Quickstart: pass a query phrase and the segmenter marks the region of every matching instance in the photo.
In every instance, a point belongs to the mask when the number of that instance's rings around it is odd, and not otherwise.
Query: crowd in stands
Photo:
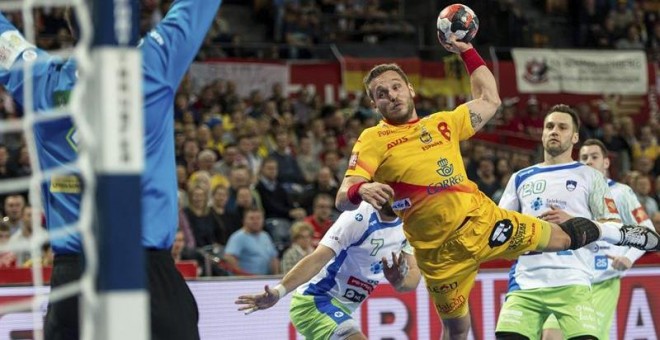
[[[652,0],[581,0],[577,1],[559,0],[547,0],[547,12],[570,16],[575,47],[588,48],[613,49],[636,49],[640,50],[647,49],[656,59],[660,53],[660,3]]]
[[[334,205],[334,198],[346,169],[352,148],[362,130],[376,124],[380,117],[371,107],[369,99],[363,95],[341,100],[331,105],[324,104],[320,94],[311,93],[305,88],[296,93],[287,93],[284,84],[274,85],[269,94],[254,91],[247,97],[241,98],[233,81],[219,79],[194,93],[190,77],[185,77],[175,98],[175,142],[179,199],[179,229],[172,255],[178,260],[194,260],[200,262],[201,275],[266,275],[286,272],[300,259],[311,252],[339,214]],[[604,104],[583,103],[576,106],[582,120],[581,139],[596,138],[603,140],[610,150],[613,161],[612,177],[631,186],[660,230],[660,173],[660,123],[654,118],[637,125],[629,116],[616,115]],[[461,144],[468,177],[477,183],[482,191],[497,202],[512,174],[541,160],[540,154],[472,139]],[[545,108],[556,103],[541,103],[533,96],[526,101],[506,98],[501,111],[486,130],[523,134],[539,141]],[[31,209],[23,193],[1,196],[0,243],[29,238],[32,232]],[[32,170],[24,136],[19,133],[0,134],[0,180],[29,176]],[[315,5],[308,1],[295,6],[287,2],[283,6],[278,39],[286,39],[293,25],[290,21],[304,16],[313,23],[315,13],[344,12],[353,1],[324,0]],[[61,11],[40,12],[40,28],[59,36],[65,28]],[[144,31],[167,10],[167,2],[148,1],[143,21]],[[0,90],[0,120],[15,120],[22,114],[4,91]],[[419,98],[419,112],[424,114],[449,109],[444,98]],[[30,260],[20,253],[2,253],[0,257],[0,266],[23,266]],[[375,14],[388,8],[395,12],[395,2],[362,1],[365,10],[371,7]],[[209,36],[210,41],[228,38],[220,16]],[[59,48],[71,43],[68,37],[54,40],[37,40],[47,48]],[[343,19],[356,25],[362,19],[355,15]],[[391,7],[376,7],[386,3]]]

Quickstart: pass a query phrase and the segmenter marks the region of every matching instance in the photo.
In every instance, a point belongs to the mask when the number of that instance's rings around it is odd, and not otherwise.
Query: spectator
[[[237,139],[238,150],[241,155],[247,162],[248,167],[252,175],[257,175],[261,165],[262,158],[257,152],[259,145],[254,143],[254,139],[252,135],[242,134]]]
[[[648,216],[652,216],[659,211],[658,208],[658,204],[652,196],[651,193],[651,182],[648,176],[642,175],[638,175],[635,179],[632,187],[636,194],[639,201],[646,211]]]
[[[277,178],[279,182],[283,184],[285,188],[289,188],[288,192],[291,192],[291,187],[297,185],[302,185],[305,181],[303,174],[293,153],[290,146],[290,139],[288,131],[281,129],[275,133],[275,149],[269,156],[276,161],[278,166],[278,170]]]
[[[213,167],[213,171],[222,175],[228,178],[230,176],[230,172],[231,168],[235,165],[242,165],[247,166],[247,161],[240,153],[236,144],[231,143],[225,146],[223,156],[221,161],[215,163]]]
[[[26,205],[23,209],[22,214],[22,224],[19,230],[13,233],[10,238],[9,241],[10,244],[18,244],[22,243],[23,245],[28,246],[30,241],[33,234],[32,215],[32,208]],[[15,252],[16,258],[16,263],[21,265],[31,258],[30,248],[25,248],[24,250]]]
[[[208,190],[201,186],[195,186],[189,191],[190,204],[184,211],[190,223],[197,248],[211,245],[215,242],[213,220],[210,214],[208,206]]]
[[[273,158],[268,158],[262,162],[260,177],[255,189],[258,193],[262,201],[263,206],[266,219],[278,218],[276,219],[296,220],[303,219],[306,215],[305,210],[294,206],[294,205],[282,184],[278,180],[278,161]]]
[[[214,223],[214,228],[215,239],[218,244],[225,246],[230,235],[241,227],[241,220],[239,216],[227,212],[225,207],[228,200],[228,189],[223,186],[217,186],[212,190],[211,201],[210,214]]]
[[[14,253],[9,251],[0,252],[0,269],[7,268],[12,268],[16,266],[16,257]],[[10,228],[8,223],[0,220],[0,247],[8,244],[11,234]]]
[[[185,248],[190,249],[195,249],[196,245],[193,231],[187,216],[184,210],[187,206],[187,200],[184,200],[183,196],[178,196],[178,230],[182,232],[184,236],[184,242]]]
[[[13,164],[11,171],[13,177],[21,177],[30,176],[32,172],[31,167],[28,150],[26,144],[20,147],[15,156],[16,160]]]
[[[307,135],[302,135],[299,139],[299,146],[296,158],[297,163],[303,175],[305,182],[310,183],[314,182],[317,176],[320,166],[319,162],[318,153],[314,153],[312,139]]]
[[[480,190],[489,197],[492,198],[494,193],[500,188],[500,184],[498,179],[495,174],[495,170],[494,165],[492,159],[486,157],[479,160],[479,164],[477,169],[476,174],[475,182]]]
[[[229,181],[230,181],[229,196],[226,208],[228,212],[233,213],[237,212],[237,203],[238,191],[242,188],[247,188],[252,197],[249,201],[253,203],[256,207],[261,207],[261,200],[259,194],[251,188],[252,184],[252,177],[251,172],[247,166],[239,165],[231,169]]]
[[[339,152],[334,150],[325,152],[323,160],[323,165],[329,168],[332,172],[333,178],[337,183],[341,182],[347,169],[347,160],[343,158]]]
[[[335,198],[338,190],[338,184],[334,177],[330,168],[325,166],[320,168],[316,180],[313,182],[311,187],[306,190],[301,201],[302,206],[306,209],[308,214],[312,214],[313,210],[313,204],[314,198],[321,194],[325,194]],[[336,209],[335,213],[339,213]]]
[[[284,253],[282,259],[282,274],[288,273],[300,260],[314,251],[312,241],[314,229],[311,225],[305,222],[295,222],[291,228],[291,236],[292,244]]]
[[[23,223],[23,210],[26,205],[25,199],[22,195],[16,194],[7,195],[4,202],[4,212],[5,216],[2,220],[9,225],[10,229],[12,235],[19,230],[22,229]]]
[[[628,171],[631,166],[632,152],[631,147],[626,140],[619,135],[613,123],[606,122],[602,126],[602,133],[603,131],[602,141],[610,152],[616,155],[619,166],[618,171]]]
[[[631,24],[627,27],[625,36],[621,38],[616,41],[615,46],[617,49],[634,50],[643,50],[645,47],[640,35],[639,29],[636,24]]]
[[[639,137],[636,141],[632,146],[633,160],[634,161],[642,157],[645,157],[649,159],[652,164],[655,160],[660,154],[660,145],[658,145],[657,136],[655,137],[652,129],[650,125],[645,125],[640,128],[640,132]]]
[[[177,164],[185,166],[188,173],[193,173],[198,169],[197,164],[197,156],[199,152],[199,146],[196,140],[192,139],[186,139],[183,145],[183,151],[180,159],[177,160]]]
[[[280,274],[280,262],[277,256],[277,252],[272,240],[268,234],[263,230],[264,224],[264,219],[263,214],[260,209],[253,208],[246,211],[243,218],[243,227],[230,236],[225,250],[224,259],[232,266],[238,270],[252,274],[259,275]]]
[[[0,179],[3,179],[10,178],[10,170],[8,166],[9,160],[9,152],[7,146],[3,144],[0,144]]]
[[[305,218],[304,221],[312,225],[314,229],[313,240],[313,245],[316,247],[327,231],[333,224],[332,214],[334,205],[334,198],[326,194],[319,194],[314,198],[313,205],[313,213]]]

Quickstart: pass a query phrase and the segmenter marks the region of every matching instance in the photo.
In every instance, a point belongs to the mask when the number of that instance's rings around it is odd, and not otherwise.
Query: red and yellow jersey
[[[446,240],[450,233],[459,227],[467,216],[476,215],[477,210],[487,198],[478,189],[476,184],[468,179],[460,150],[459,142],[472,136],[474,132],[469,119],[469,113],[467,105],[462,105],[450,112],[439,112],[419,120],[402,125],[392,125],[382,121],[376,126],[364,130],[355,145],[350,160],[346,176],[360,176],[370,180],[390,185],[396,192],[391,206],[404,219],[404,228],[406,235],[413,246],[420,249],[436,248]]]

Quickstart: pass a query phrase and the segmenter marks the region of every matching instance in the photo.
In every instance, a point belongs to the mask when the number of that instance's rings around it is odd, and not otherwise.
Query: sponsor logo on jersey
[[[508,219],[504,219],[497,222],[496,223],[491,234],[489,238],[489,246],[492,248],[500,246],[507,242],[512,236],[513,228],[512,222]]]
[[[340,318],[344,316],[344,313],[340,311],[336,311],[334,314],[334,315],[336,318]]]
[[[51,179],[50,188],[50,192],[55,193],[77,194],[81,193],[82,189],[79,177],[72,175],[67,176],[53,176]]]
[[[458,287],[458,284],[455,280],[454,282],[442,284],[442,285],[427,286],[427,290],[431,293],[442,294],[446,294],[454,290]]]
[[[577,181],[573,180],[566,180],[566,184],[565,185],[566,189],[570,192],[575,190],[577,186]]]
[[[358,158],[359,152],[354,152],[356,153],[352,153],[348,163],[348,168],[351,170],[355,170],[356,167],[358,162]]]
[[[463,175],[457,175],[441,181],[430,184],[427,187],[427,194],[432,195],[436,194],[448,189],[453,186],[459,184],[464,181]]]
[[[422,146],[421,149],[422,151],[426,151],[430,149],[443,144],[441,141],[436,141],[436,142],[426,145]]]
[[[372,285],[375,286],[377,286],[378,285],[380,281],[378,280],[374,280],[368,279],[367,282]]]
[[[444,304],[435,304],[435,305],[437,309],[440,313],[446,313],[444,314],[450,313],[458,309],[463,306],[466,302],[466,298],[462,295],[453,298],[448,302]]]
[[[547,198],[545,204],[550,207],[554,206],[557,209],[566,209],[567,205],[567,202],[563,200],[552,198]]]
[[[543,206],[543,201],[541,197],[538,197],[532,201],[531,206],[532,210],[536,211],[540,210]]]
[[[402,137],[387,143],[387,148],[388,150],[396,146],[404,143],[408,141],[407,137]]]
[[[424,128],[426,127],[422,127],[422,131],[420,136],[419,138],[422,143],[427,144],[431,143],[433,140],[432,135]]]
[[[359,279],[353,276],[350,276],[347,282],[347,284],[353,286],[358,287],[370,293],[371,293],[375,287],[370,284]]]
[[[516,249],[522,245],[525,239],[525,233],[527,228],[525,223],[520,223],[517,228],[515,233],[509,243],[508,249],[512,250]]]
[[[362,214],[358,213],[355,216],[355,220],[358,221],[362,221],[364,217],[363,216]]]
[[[446,158],[442,158],[436,163],[439,167],[436,171],[438,174],[444,177],[448,177],[452,175],[454,169],[452,164]]]
[[[606,270],[608,266],[608,260],[607,256],[603,255],[598,255],[594,257],[594,269],[597,270]]]
[[[410,208],[412,205],[411,200],[408,198],[403,198],[405,199],[398,200],[394,202],[393,203],[391,206],[394,211],[398,211]]]
[[[615,203],[613,199],[606,197],[605,199],[604,197],[605,204],[609,212],[614,214],[618,214],[618,210]]]
[[[381,130],[383,131],[378,131],[378,136],[381,137],[388,136],[394,133],[396,131],[394,130]]]
[[[366,299],[366,294],[363,294],[353,289],[349,288],[347,288],[343,296],[344,297],[349,300],[358,303],[360,303]],[[342,316],[337,316],[340,317]]]
[[[645,211],[645,209],[641,206],[631,212],[633,216],[634,216],[635,220],[638,224],[648,219],[650,219]]]
[[[376,261],[378,262],[373,262],[370,266],[370,271],[374,274],[378,274],[382,272],[383,270],[383,266],[382,261]]]
[[[599,252],[601,250],[607,250],[611,248],[610,246],[604,245],[599,245],[598,243],[594,242],[589,245],[585,246],[586,248],[595,253]]]

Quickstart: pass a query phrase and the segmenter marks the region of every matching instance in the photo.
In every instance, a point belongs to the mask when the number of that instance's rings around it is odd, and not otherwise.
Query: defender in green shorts
[[[609,339],[620,290],[620,278],[644,252],[635,248],[614,246],[606,243],[598,242],[587,247],[592,250],[593,265],[591,267],[594,271],[592,282],[592,288],[593,304],[596,309],[598,318],[600,323],[598,336],[599,340]],[[634,223],[653,229],[653,225],[630,187],[624,184],[608,179],[607,182],[616,207],[624,224]],[[610,165],[607,148],[600,140],[590,139],[585,141],[580,149],[580,162],[592,167],[606,176]],[[551,316],[544,325],[543,340],[559,340],[564,338],[555,317]]]
[[[323,237],[317,249],[310,255],[304,258],[273,288],[266,287],[263,294],[240,296],[235,303],[242,305],[239,310],[249,313],[257,310],[270,308],[289,291],[296,289],[290,307],[291,320],[296,329],[308,339],[367,339],[351,315],[385,277],[398,291],[408,291],[416,288],[421,277],[413,252],[404,235],[402,222],[388,206],[379,211],[364,201],[356,210],[344,212]],[[392,264],[390,267],[386,258],[392,256]]]

